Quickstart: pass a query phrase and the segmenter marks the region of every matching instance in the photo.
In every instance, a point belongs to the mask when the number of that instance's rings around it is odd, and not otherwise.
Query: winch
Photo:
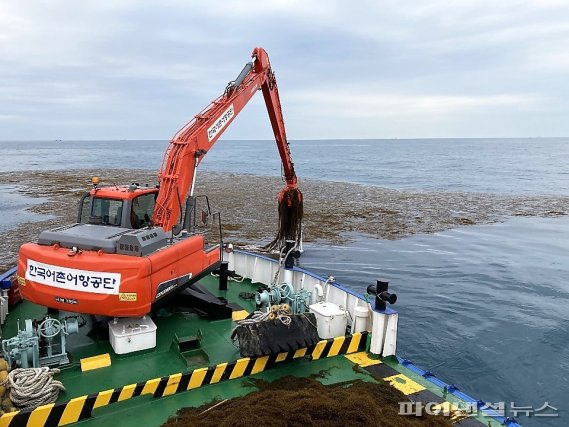
[[[297,314],[303,313],[308,311],[308,307],[310,303],[311,292],[301,288],[297,293],[291,283],[283,283],[270,289],[264,290],[256,293],[255,298],[256,305],[263,308],[274,305],[285,303],[289,305],[292,313]]]
[[[78,317],[72,316],[61,320],[53,318],[48,315],[40,321],[36,321],[31,319],[26,319],[22,331],[18,323],[18,334],[10,339],[2,340],[2,349],[6,360],[9,366],[15,366],[23,368],[61,365],[69,363],[69,359],[66,350],[66,335],[77,333],[79,328]]]

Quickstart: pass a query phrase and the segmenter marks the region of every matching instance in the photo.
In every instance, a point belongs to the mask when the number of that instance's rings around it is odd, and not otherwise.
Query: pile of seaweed
[[[449,417],[427,415],[419,416],[399,414],[400,402],[408,402],[407,397],[386,383],[372,383],[359,380],[331,385],[324,385],[312,378],[299,378],[288,376],[270,383],[260,380],[250,380],[259,390],[242,397],[209,403],[197,408],[183,408],[161,427],[184,427],[189,426],[212,427],[216,426],[235,427],[241,426],[304,427],[317,426],[338,427],[351,426],[408,427],[418,426],[425,427],[452,426]]]

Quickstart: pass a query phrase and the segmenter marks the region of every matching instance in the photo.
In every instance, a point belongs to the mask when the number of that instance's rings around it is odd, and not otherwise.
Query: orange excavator
[[[93,177],[94,188],[81,199],[77,223],[41,232],[37,243],[26,243],[20,248],[18,264],[18,280],[23,298],[51,309],[114,317],[142,316],[151,312],[153,306],[218,268],[221,260],[221,244],[206,248],[204,235],[191,232],[190,222],[197,169],[206,154],[257,91],[262,91],[281,159],[286,186],[279,194],[279,233],[271,245],[279,247],[286,239],[299,241],[302,215],[302,195],[299,190],[287,139],[276,80],[266,50],[256,47],[252,53],[252,61],[247,64],[235,80],[229,83],[224,92],[186,125],[172,138],[165,152],[156,187],[142,187],[137,185],[101,187],[99,178]]]

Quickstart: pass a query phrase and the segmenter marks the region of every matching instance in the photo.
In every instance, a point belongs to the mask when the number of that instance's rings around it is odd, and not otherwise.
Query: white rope
[[[271,313],[271,311],[264,312],[260,311],[255,311],[250,317],[237,322],[238,325],[252,324],[257,322],[266,321]]]
[[[282,254],[282,252],[273,249],[269,250],[265,248],[259,246],[253,245],[243,245],[239,247],[240,249],[250,251],[263,252],[273,254],[279,254],[279,258]],[[284,258],[280,258],[279,262],[279,266],[274,277],[272,282],[270,288],[274,287],[277,282],[279,274],[286,260],[291,253],[296,249],[298,245],[296,243],[287,253]]]
[[[246,251],[258,252],[270,254],[277,254],[280,252],[276,249],[268,249],[262,246],[260,246],[252,244],[246,244],[244,245],[235,245],[240,249]]]
[[[291,312],[290,307],[286,304],[282,304],[278,305],[273,305],[269,311],[265,312],[259,311],[255,311],[250,317],[236,322],[237,326],[233,330],[231,337],[236,340],[235,332],[239,327],[245,325],[249,324],[253,324],[265,321],[277,319],[285,326],[289,326],[292,321],[291,316]]]
[[[278,278],[279,274],[285,263],[289,255],[296,249],[297,245],[295,244],[286,254],[283,258],[281,258],[279,262],[279,266],[274,277],[270,287],[271,289],[276,285]]]
[[[291,323],[291,318],[289,314],[278,314],[277,317],[277,319],[281,321],[284,325],[289,326]]]
[[[286,304],[279,305],[273,305],[269,311],[265,312],[259,311],[255,311],[251,316],[236,323],[239,325],[251,324],[269,320],[277,319],[281,321],[284,325],[290,325],[291,321],[290,317],[291,313],[289,306]]]
[[[324,284],[325,293],[324,297],[326,302],[328,301],[328,299],[330,283],[335,282],[335,277],[331,275],[326,279],[326,280]]]
[[[53,379],[54,375],[61,371],[58,369],[51,369],[47,367],[39,368],[18,368],[9,372],[8,376],[1,385],[7,386],[10,391],[10,398],[14,406],[21,410],[34,409],[42,405],[53,403],[57,400],[60,391],[65,391],[65,388],[61,382]]]
[[[239,277],[234,277],[230,275],[228,276],[228,280],[238,282],[238,283],[242,283],[243,282],[245,278],[243,276],[237,275],[235,275]],[[218,278],[219,278],[219,274],[214,274],[216,273],[210,272],[211,276]]]

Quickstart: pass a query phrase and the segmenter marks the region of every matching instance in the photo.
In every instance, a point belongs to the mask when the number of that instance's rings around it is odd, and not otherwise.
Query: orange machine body
[[[204,240],[202,235],[194,235],[144,257],[104,253],[100,251],[81,251],[70,257],[70,250],[57,245],[47,246],[31,243],[24,244],[20,249],[18,265],[18,273],[21,295],[26,299],[37,304],[61,310],[90,314],[120,317],[141,316],[148,314],[153,304],[168,296],[180,286],[199,277],[217,266],[220,258],[219,246],[208,252],[204,251]],[[110,276],[107,284],[94,278],[103,274],[109,276],[109,273],[120,274],[120,279],[114,283]],[[36,267],[30,271],[30,259]],[[67,276],[61,280],[57,280],[63,273]],[[93,292],[101,290],[109,293]]]
[[[158,193],[158,188],[146,187],[137,188],[134,190],[129,191],[129,187],[125,186],[120,187],[116,186],[114,187],[98,187],[93,189],[88,193],[92,196],[108,199],[121,200],[132,200],[141,195],[147,194]]]

